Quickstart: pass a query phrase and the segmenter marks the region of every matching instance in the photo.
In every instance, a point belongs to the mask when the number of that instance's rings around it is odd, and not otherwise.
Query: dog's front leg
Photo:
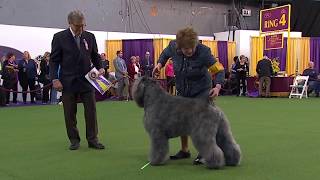
[[[168,138],[163,136],[155,135],[150,135],[151,143],[151,148],[149,160],[151,165],[163,165],[167,159],[167,156],[169,147],[168,142]]]
[[[214,137],[214,133],[210,134],[212,135],[204,136],[201,132],[200,135],[192,134],[191,137],[194,145],[199,152],[199,153],[205,160],[205,164],[208,168],[213,169],[217,169],[221,168],[225,165],[225,161],[223,152],[220,148],[216,143],[216,141]]]

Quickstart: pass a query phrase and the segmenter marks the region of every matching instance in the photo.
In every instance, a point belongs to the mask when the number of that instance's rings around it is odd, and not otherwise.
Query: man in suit
[[[113,61],[115,69],[115,76],[118,82],[118,92],[119,100],[124,100],[125,96],[128,100],[128,92],[129,84],[128,73],[126,63],[124,59],[122,59],[123,55],[122,51],[120,50],[118,51],[117,52],[117,56]],[[125,90],[125,94],[124,96],[124,92]]]
[[[266,97],[270,97],[270,90],[271,80],[271,76],[273,72],[271,61],[267,56],[264,56],[263,59],[258,62],[256,69],[256,71],[258,75],[259,79],[259,96],[262,97],[263,95],[263,86],[264,84],[266,89],[265,96]]]
[[[6,92],[4,92],[1,88],[0,91],[0,107],[2,106],[6,106]],[[5,60],[5,56],[1,58],[0,61],[0,87],[2,87],[2,80],[3,82],[2,78],[2,74],[3,66],[2,64]]]
[[[59,91],[62,91],[62,99],[64,110],[65,123],[69,139],[71,144],[69,148],[71,150],[77,150],[80,146],[80,136],[76,125],[77,123],[76,115],[77,111],[77,101],[79,97],[84,106],[84,111],[86,127],[86,138],[88,142],[88,147],[95,149],[104,149],[105,147],[99,141],[97,136],[98,132],[96,109],[95,93],[91,84],[86,80],[85,76],[91,69],[93,64],[99,71],[99,75],[104,74],[105,70],[101,67],[100,56],[98,53],[95,36],[91,33],[84,31],[85,21],[84,15],[80,11],[76,10],[69,13],[68,18],[69,28],[54,35],[52,42],[52,49],[49,63],[50,67],[50,76],[53,82],[53,88]],[[60,70],[58,75],[58,69],[60,65]]]
[[[154,63],[153,59],[150,58],[150,52],[148,51],[146,51],[144,60],[143,61],[143,71],[145,76],[152,77],[152,72],[154,67]]]

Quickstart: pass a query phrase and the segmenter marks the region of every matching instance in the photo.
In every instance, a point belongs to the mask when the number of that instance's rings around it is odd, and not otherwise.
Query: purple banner
[[[285,5],[287,6],[282,6],[274,8],[263,10],[261,10],[260,16],[261,14],[260,20],[261,18],[260,25],[260,31],[263,32],[279,31],[283,30],[287,30],[291,27],[289,27],[290,15],[290,10],[291,6],[289,5]]]
[[[266,35],[265,38],[265,50],[276,49],[283,48],[283,34],[274,34],[272,35]]]

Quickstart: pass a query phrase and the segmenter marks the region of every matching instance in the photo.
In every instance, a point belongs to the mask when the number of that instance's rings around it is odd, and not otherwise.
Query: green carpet
[[[6,108],[0,108],[0,180],[45,180],[49,179],[64,180],[110,180],[127,179],[133,180],[137,179],[190,180],[214,179],[221,180],[286,180],[317,179],[319,171],[320,143],[319,99],[313,98],[300,100],[283,98],[259,99],[236,97],[219,97],[217,104],[224,110],[230,121],[234,135],[241,147],[243,155],[242,164],[237,167],[227,167],[221,170],[209,170],[201,166],[193,166],[192,161],[197,152],[191,146],[192,159],[174,161],[170,161],[164,166],[153,167],[148,165],[144,170],[139,169],[146,163],[149,149],[149,141],[142,124],[143,109],[138,108],[133,102],[103,102],[97,103],[97,107],[100,131],[99,135],[101,142],[107,146],[106,150],[100,151],[88,149],[86,145],[83,112],[83,108],[79,104],[78,113],[78,126],[81,133],[81,148],[77,151],[69,151],[64,124],[62,106],[41,106]],[[170,154],[175,153],[179,148],[179,138],[170,140]]]

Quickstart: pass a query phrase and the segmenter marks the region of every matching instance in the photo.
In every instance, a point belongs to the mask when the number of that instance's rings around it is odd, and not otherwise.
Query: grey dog
[[[144,108],[144,125],[145,129],[149,135],[151,142],[151,147],[149,159],[151,165],[161,165],[165,163],[168,158],[168,154],[169,146],[168,139],[184,135],[190,136],[195,147],[203,158],[206,166],[211,169],[218,169],[226,165],[229,166],[235,166],[240,164],[241,156],[240,146],[238,145],[233,137],[228,120],[222,111],[215,105],[206,100],[195,98],[188,98],[170,95],[166,92],[158,85],[157,81],[147,77],[141,77],[134,83],[133,90],[133,98],[137,105]]]

